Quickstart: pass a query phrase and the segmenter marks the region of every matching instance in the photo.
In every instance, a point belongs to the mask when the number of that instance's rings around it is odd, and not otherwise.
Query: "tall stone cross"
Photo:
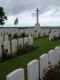
[[[38,23],[39,23],[38,16],[38,12],[40,11],[37,7],[36,13],[37,11],[37,20],[36,18],[37,22]]]

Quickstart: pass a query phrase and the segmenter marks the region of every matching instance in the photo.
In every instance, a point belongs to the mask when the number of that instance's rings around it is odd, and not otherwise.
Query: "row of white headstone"
[[[40,37],[48,36],[49,35],[49,31],[51,30],[47,29],[41,29],[40,32]]]
[[[8,29],[7,28],[5,29],[0,29],[0,35],[7,35],[12,34],[10,35],[14,36],[14,34],[18,34],[19,35],[21,33],[18,33],[22,31],[19,29],[10,29],[12,28]]]
[[[5,50],[7,49],[8,50],[8,53],[7,54],[9,55],[9,54],[11,54],[11,47],[12,47],[12,54],[14,54],[17,51],[17,47],[19,45],[23,46],[23,43],[24,43],[24,46],[26,43],[27,45],[33,45],[33,37],[25,37],[23,41],[23,38],[19,38],[19,39],[14,39],[11,41],[11,44],[10,44],[10,41],[7,40],[0,43],[0,58],[2,56],[2,50],[1,50],[2,49],[1,46],[3,44],[4,45],[4,48]],[[2,41],[2,38],[1,38],[1,41]],[[24,41],[24,42],[23,42]]]
[[[0,42],[2,45],[4,41],[8,41],[9,39],[8,40],[8,35],[0,35]]]
[[[49,34],[49,30],[47,30],[41,29],[39,35],[38,32],[35,32],[35,36],[33,37],[42,37],[50,35]]]
[[[49,41],[54,40],[54,38],[59,38],[60,36],[60,32],[53,32],[49,34]]]
[[[49,54],[44,54],[40,56],[39,60],[35,59],[36,60],[33,60],[27,64],[27,80],[37,80],[41,79],[42,80],[43,76],[44,78],[44,72],[43,74],[44,70],[47,70],[49,68],[49,62],[52,62],[50,64],[54,66],[53,67],[58,64],[59,60],[60,61],[59,57],[60,59],[60,46],[58,47],[57,47],[53,50],[51,50],[47,53]],[[24,69],[20,68],[21,69],[17,69],[13,71],[6,76],[6,80],[25,80]]]

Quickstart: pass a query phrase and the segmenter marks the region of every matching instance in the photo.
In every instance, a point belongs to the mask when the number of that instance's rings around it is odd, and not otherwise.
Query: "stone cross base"
[[[34,35],[38,37],[40,33],[40,24],[38,23],[35,24],[35,30],[34,28],[35,33],[36,34]]]
[[[35,32],[41,33],[40,32],[40,25],[41,24],[37,23],[35,25]]]

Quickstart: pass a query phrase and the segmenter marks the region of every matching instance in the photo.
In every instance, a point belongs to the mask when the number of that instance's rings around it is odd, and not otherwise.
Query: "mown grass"
[[[38,46],[39,47],[35,50],[34,50],[31,52],[21,56],[19,56],[13,59],[11,59],[3,63],[0,63],[0,80],[6,80],[6,75],[12,71],[18,68],[24,68],[25,70],[25,74],[27,71],[26,72],[27,63],[34,59],[39,59],[39,56],[43,54],[48,52],[50,49],[54,49],[56,45],[57,46],[60,45],[60,40],[55,41],[53,42],[49,42],[47,37],[43,37],[45,38],[40,38],[34,39],[34,46]]]

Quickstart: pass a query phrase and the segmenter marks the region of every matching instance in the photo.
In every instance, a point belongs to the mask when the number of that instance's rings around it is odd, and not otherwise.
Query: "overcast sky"
[[[36,8],[39,8],[40,12],[39,13],[39,21],[41,26],[60,26],[60,0],[0,0],[0,6],[4,7],[4,12],[5,10],[7,17],[8,15],[8,20],[7,20],[5,25],[13,25],[14,23],[15,18],[18,17],[20,27],[21,26],[34,26],[36,22]]]

